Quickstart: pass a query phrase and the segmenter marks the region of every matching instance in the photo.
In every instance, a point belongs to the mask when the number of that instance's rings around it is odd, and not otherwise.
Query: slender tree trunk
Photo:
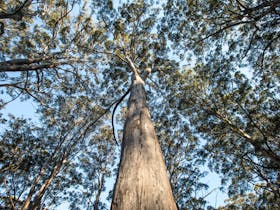
[[[99,209],[98,205],[100,201],[100,197],[104,186],[105,178],[105,173],[102,173],[101,178],[98,182],[98,189],[97,194],[95,198],[94,206],[94,210],[99,210]]]
[[[131,93],[128,105],[128,111],[124,129],[124,135],[122,145],[121,159],[117,179],[115,186],[111,210],[117,210],[173,210],[177,209],[173,196],[161,150],[151,121],[150,114],[146,105],[146,99],[143,80],[137,75],[136,75],[131,88]]]

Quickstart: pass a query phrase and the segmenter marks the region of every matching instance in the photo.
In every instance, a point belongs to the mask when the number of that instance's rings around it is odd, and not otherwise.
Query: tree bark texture
[[[128,111],[124,129],[124,134],[122,144],[121,158],[117,180],[115,186],[111,210],[173,210],[177,209],[172,192],[160,146],[157,139],[154,128],[152,124],[150,114],[146,104],[146,98],[143,81],[137,74],[131,88],[131,92],[128,104]]]

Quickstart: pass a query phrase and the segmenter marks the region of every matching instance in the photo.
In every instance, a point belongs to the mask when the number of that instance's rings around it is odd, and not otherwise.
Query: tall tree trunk
[[[151,120],[149,111],[146,105],[146,98],[143,81],[137,74],[131,88],[130,98],[128,104],[128,111],[124,129],[124,134],[122,144],[121,159],[114,191],[113,199],[111,209],[114,210],[166,210],[173,210],[177,209],[172,192],[161,150]]]

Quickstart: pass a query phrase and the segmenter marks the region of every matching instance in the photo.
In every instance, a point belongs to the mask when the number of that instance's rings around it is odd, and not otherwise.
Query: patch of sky
[[[9,96],[6,94],[3,95],[1,95],[1,99],[8,103],[1,109],[1,113],[2,113],[4,118],[9,118],[7,117],[11,114],[17,117],[29,119],[31,119],[33,123],[39,124],[39,116],[37,112],[36,114],[36,104],[31,100],[27,100],[23,101],[19,98],[17,98],[14,100]]]
[[[200,179],[201,182],[207,184],[209,189],[205,190],[199,192],[201,193],[197,196],[200,196],[206,200],[210,205],[216,208],[224,205],[227,198],[228,198],[227,194],[223,191],[221,189],[221,182],[222,180],[220,176],[216,173],[210,170],[207,166],[208,165],[207,160],[204,164],[199,167],[200,171],[205,172],[206,175]],[[184,117],[183,123],[187,124],[189,128],[192,132],[197,134],[195,135],[199,140],[200,144],[198,149],[204,150],[204,147],[207,142],[207,140],[203,138],[204,137],[196,133],[198,133],[198,132],[195,127],[191,125],[190,120],[186,117]],[[199,157],[195,157],[198,158],[199,160]]]
[[[215,208],[219,208],[217,207],[222,206],[225,204],[226,199],[228,199],[228,197],[226,193],[220,190],[221,183],[221,179],[218,174],[214,172],[208,171],[208,175],[201,179],[202,182],[207,184],[209,186],[209,190],[206,191],[201,193],[201,197],[205,198],[205,200]],[[204,168],[205,169],[207,170],[207,168]],[[203,167],[202,169],[203,171]]]

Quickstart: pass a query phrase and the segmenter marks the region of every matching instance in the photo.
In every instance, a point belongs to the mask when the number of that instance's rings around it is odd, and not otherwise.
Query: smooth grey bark
[[[177,209],[172,192],[160,146],[157,139],[154,128],[152,124],[149,111],[146,104],[146,98],[143,81],[137,74],[131,88],[131,92],[128,104],[128,111],[124,128],[124,134],[122,144],[121,159],[119,167],[117,180],[115,186],[111,209],[114,210],[166,210],[173,210]]]

